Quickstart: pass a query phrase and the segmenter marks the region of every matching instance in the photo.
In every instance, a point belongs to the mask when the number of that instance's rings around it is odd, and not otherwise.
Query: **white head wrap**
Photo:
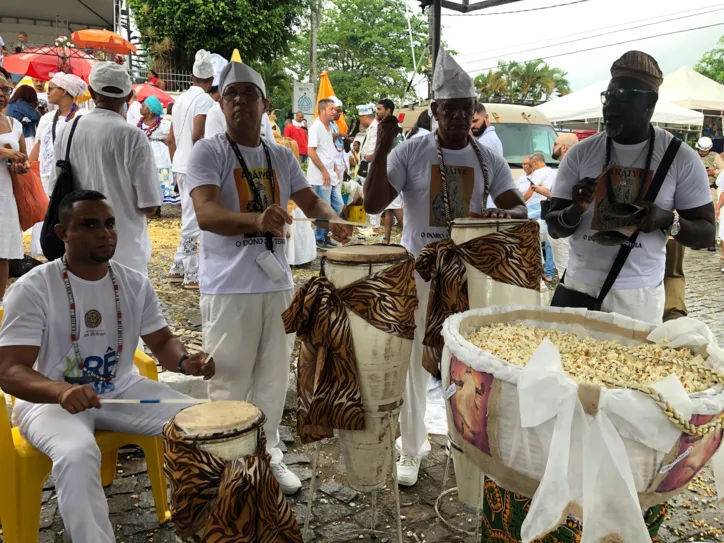
[[[262,94],[262,98],[266,98],[266,91],[265,84],[260,74],[246,64],[239,62],[229,62],[223,69],[220,75],[219,90],[223,96],[224,90],[229,84],[238,83],[249,83],[258,87]]]
[[[335,107],[343,107],[343,105],[342,101],[335,96],[333,95],[334,96],[330,96],[329,98],[333,103]]]
[[[192,71],[194,76],[200,79],[207,79],[212,78],[215,74],[215,70],[214,65],[211,59],[211,55],[208,51],[201,49],[196,53]]]
[[[217,53],[213,53],[210,55],[210,59],[214,66],[215,70],[214,80],[213,81],[212,86],[219,86],[220,82],[220,75],[223,69],[228,63],[229,61]]]
[[[434,99],[445,99],[476,98],[476,91],[472,78],[462,69],[449,53],[440,48],[438,55],[434,73],[432,86]]]
[[[362,105],[357,105],[358,115],[375,115],[375,106],[372,104],[364,104]]]
[[[82,79],[75,75],[58,72],[59,73],[50,74],[51,76],[50,82],[68,92],[72,97],[77,97],[86,92],[88,88],[86,84]]]

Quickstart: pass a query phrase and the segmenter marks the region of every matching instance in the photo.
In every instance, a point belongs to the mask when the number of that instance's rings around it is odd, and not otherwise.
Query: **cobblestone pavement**
[[[323,443],[318,473],[316,497],[312,525],[314,542],[351,541],[373,541],[364,531],[372,524],[372,494],[361,495],[346,486],[343,463],[335,439]],[[172,523],[162,526],[158,525],[143,457],[137,450],[127,449],[120,454],[116,481],[106,489],[112,521],[117,531],[117,540],[126,543],[162,543],[175,541]],[[446,543],[473,542],[475,537],[447,527],[437,519],[435,504],[442,487],[446,458],[442,436],[433,436],[431,454],[423,460],[419,482],[414,488],[401,489],[403,541],[408,542]],[[148,271],[157,289],[168,321],[190,348],[201,348],[200,318],[197,294],[163,282],[178,239],[178,218],[164,208],[164,217],[151,222],[151,234],[154,244],[154,256]],[[669,543],[699,540],[723,540],[719,509],[715,506],[714,485],[711,474],[707,469],[690,485],[689,491],[674,499],[662,534]],[[706,321],[718,337],[720,345],[724,345],[724,274],[719,271],[724,264],[715,253],[688,251],[685,266],[688,284],[687,302],[691,315]],[[293,412],[287,412],[282,437],[287,449],[286,462],[303,480],[303,490],[289,499],[302,526],[306,518],[313,448],[295,442]],[[58,512],[54,487],[49,479],[44,492],[39,541],[43,543],[65,543],[69,541]],[[378,493],[377,528],[381,532],[375,541],[396,541],[395,508],[391,483]],[[460,529],[471,532],[475,530],[475,513],[466,509],[451,497],[442,499],[442,515]],[[293,272],[297,284],[318,273],[318,261]],[[446,486],[454,486],[454,474]]]

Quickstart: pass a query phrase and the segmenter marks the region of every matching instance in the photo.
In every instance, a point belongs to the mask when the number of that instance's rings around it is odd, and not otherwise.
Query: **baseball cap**
[[[357,105],[358,115],[375,115],[375,106],[372,104],[366,104],[362,105]]]
[[[90,87],[98,94],[109,97],[116,98],[125,98],[130,94],[132,89],[130,77],[127,71],[121,66],[112,62],[98,62],[93,65],[89,78]]]

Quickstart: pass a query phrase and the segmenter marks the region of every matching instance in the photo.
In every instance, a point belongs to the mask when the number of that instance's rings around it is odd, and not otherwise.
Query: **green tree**
[[[269,62],[286,54],[300,20],[299,16],[306,5],[306,0],[219,0],[210,2],[205,0],[127,0],[135,22],[141,33],[144,46],[154,58],[157,64],[161,61],[166,64],[163,68],[190,71],[196,50],[205,49],[229,58],[234,48],[238,48],[243,59],[250,62],[256,61]],[[163,51],[163,59],[153,53],[159,50]]]
[[[527,101],[538,102],[550,99],[555,94],[564,95],[570,93],[570,86],[566,77],[568,73],[558,68],[553,68],[541,59],[521,63],[514,61],[509,62],[503,61],[498,61],[498,68],[479,75],[474,79],[479,95],[479,99],[483,101],[495,101],[514,102]]]
[[[724,84],[724,36],[717,43],[718,47],[706,52],[694,69],[701,74],[719,83]]]
[[[407,20],[405,14],[405,0],[334,0],[323,6],[317,49],[319,70],[328,70],[331,82],[336,94],[345,104],[347,111],[352,112],[355,105],[366,103],[385,97],[399,100],[406,97],[410,74],[414,71]],[[287,64],[299,80],[307,80],[309,76],[309,29],[305,28],[293,45]],[[411,21],[416,58],[420,65],[421,55],[426,55],[427,31],[427,21],[419,16],[412,16]]]

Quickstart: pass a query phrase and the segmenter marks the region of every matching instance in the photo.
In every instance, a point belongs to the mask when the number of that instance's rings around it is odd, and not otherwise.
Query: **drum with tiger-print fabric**
[[[491,306],[515,304],[529,306],[548,305],[547,288],[543,292],[497,281],[466,261],[465,266],[468,285],[469,309],[479,309]],[[458,498],[469,507],[477,508],[482,491],[483,478],[480,469],[462,453],[462,449],[451,439],[452,456],[458,487]],[[463,218],[453,220],[451,237],[457,246],[483,236],[516,228],[530,222],[523,219],[487,219]],[[539,241],[534,244],[536,251],[532,256],[521,250],[516,250],[507,253],[500,261],[505,261],[507,265],[518,269],[526,263],[514,261],[515,259],[540,258]],[[485,250],[496,250],[491,244],[485,244]],[[447,421],[451,426],[453,421]]]
[[[412,346],[412,341],[381,331],[353,312],[347,309],[358,369],[362,400],[365,413],[365,431],[342,430],[338,431],[349,486],[357,491],[366,492],[381,489],[386,483],[386,477],[391,467],[390,432],[390,413],[397,420],[403,396]],[[403,263],[409,258],[404,248],[397,246],[360,245],[348,247],[340,247],[327,251],[324,263],[324,274],[336,288],[341,288],[397,264]],[[394,311],[394,307],[386,307],[380,304],[379,311]]]
[[[236,506],[229,507],[222,505],[227,501],[251,499],[257,501],[255,489],[251,492],[247,487],[248,499],[238,494],[244,491],[228,486],[224,492],[219,487],[224,484],[221,474],[234,471],[238,480],[243,479],[244,467],[235,462],[259,454],[264,455],[264,443],[263,426],[265,418],[262,412],[252,404],[238,401],[220,401],[196,405],[180,411],[165,430],[166,444],[166,473],[171,484],[173,517],[177,525],[176,543],[198,543],[230,523],[240,523],[239,516],[244,507]],[[185,533],[179,534],[180,526],[185,527]],[[231,511],[234,518],[224,518]],[[277,496],[273,496],[273,501],[277,502]]]

